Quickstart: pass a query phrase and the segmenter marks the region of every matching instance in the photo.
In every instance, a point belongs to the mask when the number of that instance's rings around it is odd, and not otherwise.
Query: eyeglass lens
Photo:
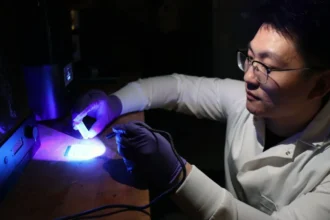
[[[247,56],[241,52],[238,52],[237,56],[238,66],[244,73],[246,73],[251,65],[252,63],[253,67],[253,71],[256,78],[260,83],[266,83],[268,76],[266,67],[261,64],[257,62],[251,62]]]

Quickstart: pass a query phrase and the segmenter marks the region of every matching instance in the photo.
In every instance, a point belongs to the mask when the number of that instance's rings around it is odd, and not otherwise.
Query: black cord
[[[143,206],[136,206],[124,204],[119,204],[107,205],[96,208],[76,214],[64,217],[57,218],[56,220],[67,220],[86,219],[87,215],[89,215],[102,210],[109,209],[117,208],[121,208],[122,210],[117,211],[108,213],[107,214],[97,215],[93,217],[95,218],[99,218],[108,216],[119,213],[119,212],[132,211],[143,211],[153,205],[161,199],[166,196],[172,193],[182,185],[186,178],[187,174],[186,168],[184,163],[182,159],[177,152],[174,146],[173,140],[170,134],[167,132],[159,130],[153,129],[149,127],[142,123],[140,123],[140,124],[153,133],[154,137],[156,135],[152,132],[154,132],[162,134],[170,143],[173,152],[177,158],[182,168],[183,176],[183,178],[176,184],[158,196],[150,202],[150,203]],[[89,216],[90,219],[93,216]],[[158,147],[160,146],[157,143]],[[158,140],[157,137],[156,140]]]
[[[121,210],[110,212],[105,214],[95,215],[88,216],[84,217],[80,217],[79,220],[89,219],[93,219],[105,217],[116,214],[121,213],[127,211],[138,211],[150,216],[150,215],[147,211],[143,210],[137,210],[125,209],[121,209]]]

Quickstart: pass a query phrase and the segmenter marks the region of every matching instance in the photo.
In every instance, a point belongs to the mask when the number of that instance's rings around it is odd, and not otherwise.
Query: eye
[[[253,56],[252,56],[250,51],[248,51],[247,58],[249,61],[253,61],[254,57],[253,59]]]
[[[255,65],[254,70],[259,72],[259,69],[257,65],[256,67]]]

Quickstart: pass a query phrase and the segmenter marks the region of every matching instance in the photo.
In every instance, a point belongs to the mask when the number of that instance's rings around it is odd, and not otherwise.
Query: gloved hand
[[[122,108],[122,104],[119,98],[113,95],[109,96],[102,91],[96,90],[91,90],[82,96],[77,102],[72,110],[72,125],[74,129],[76,129],[76,125],[82,122],[83,118],[87,115],[96,119],[95,123],[92,126],[89,130],[88,138],[92,138],[99,134],[106,126],[121,114]]]
[[[173,151],[170,143],[164,136],[157,132],[152,131],[150,127],[144,123],[140,122],[131,122],[126,124],[114,125],[113,130],[116,134],[116,140],[119,154],[127,160],[135,164],[134,171],[142,173],[149,183],[158,188],[167,189],[172,185],[182,170],[181,164]],[[185,165],[186,161],[182,158],[181,158]]]

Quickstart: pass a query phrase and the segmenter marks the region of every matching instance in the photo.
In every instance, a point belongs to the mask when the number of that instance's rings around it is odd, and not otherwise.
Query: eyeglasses
[[[252,59],[248,57],[246,53],[242,51],[237,51],[237,59],[238,67],[245,73],[247,72],[251,65],[253,67],[253,71],[254,75],[258,82],[262,84],[266,84],[270,73],[273,71],[280,71],[278,72],[284,71],[303,70],[311,69],[309,68],[287,69],[285,69],[271,68],[260,62]]]

